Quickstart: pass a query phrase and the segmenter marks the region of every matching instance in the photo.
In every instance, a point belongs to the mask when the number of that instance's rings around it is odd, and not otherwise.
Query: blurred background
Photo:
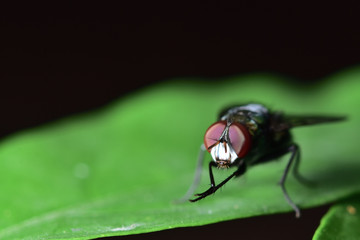
[[[282,1],[275,3],[271,1],[263,2],[227,2],[213,1],[185,3],[142,1],[113,4],[106,3],[90,4],[58,4],[50,3],[37,5],[32,2],[11,4],[1,7],[1,45],[0,50],[1,68],[0,107],[1,111],[0,138],[26,128],[33,127],[64,117],[98,108],[142,88],[174,78],[204,78],[210,81],[215,81],[224,77],[256,72],[267,72],[287,77],[289,82],[309,88],[315,85],[326,84],[324,79],[329,75],[359,64],[360,56],[360,34],[358,8],[350,5],[327,2],[326,4]],[[298,239],[310,239],[322,214],[326,212],[327,206],[318,209],[306,210],[302,219],[293,219],[293,213],[269,217],[261,217],[250,220],[241,220],[201,227],[163,231],[146,237],[167,238],[171,236],[215,236],[214,229],[217,233],[236,234],[250,240],[263,230],[267,237],[274,236],[294,239],[294,230]]]

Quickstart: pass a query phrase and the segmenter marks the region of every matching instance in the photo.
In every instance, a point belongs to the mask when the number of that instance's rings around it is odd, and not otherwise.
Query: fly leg
[[[193,182],[183,197],[179,199],[174,201],[176,203],[181,203],[185,202],[190,199],[190,198],[194,193],[200,182],[201,178],[202,169],[204,160],[204,156],[206,151],[204,144],[203,143],[200,147],[200,152],[199,152],[197,164],[194,178]]]
[[[287,164],[282,177],[279,183],[283,192],[285,198],[288,203],[293,209],[295,212],[296,217],[299,218],[300,216],[300,210],[296,205],[291,199],[289,196],[285,187],[285,181],[291,166],[295,159],[295,166],[294,171],[298,172],[297,171],[298,169],[297,168],[299,160],[298,158],[299,154],[298,155],[299,149],[299,148],[295,143],[288,148],[288,152],[291,152],[291,156]]]
[[[246,166],[244,162],[241,162],[237,170],[220,183],[221,184],[216,185],[214,179],[212,169],[213,166],[216,166],[215,161],[214,163],[213,161],[209,163],[209,171],[211,187],[208,190],[204,192],[199,194],[196,194],[194,195],[199,197],[195,198],[188,201],[195,202],[208,196],[214,193],[225,184],[232,178],[236,176],[239,176],[245,173],[246,169]]]
[[[293,174],[296,179],[301,183],[307,186],[311,187],[316,185],[315,182],[312,181],[306,178],[302,175],[299,173],[300,155],[300,149],[298,145],[294,144],[289,148],[296,148],[296,156],[294,160]],[[289,149],[291,152],[295,150],[293,150]]]

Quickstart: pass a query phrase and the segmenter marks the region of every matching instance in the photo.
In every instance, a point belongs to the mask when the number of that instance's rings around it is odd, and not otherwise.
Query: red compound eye
[[[207,149],[209,153],[210,151],[209,147],[215,144],[219,139],[226,126],[226,121],[218,121],[211,125],[207,130],[204,137],[204,142],[206,149]]]
[[[245,126],[244,126],[239,123],[232,123],[229,129],[229,136],[231,144],[234,150],[237,154],[239,158],[244,157],[249,150],[250,149],[251,137],[248,131]],[[218,141],[226,126],[226,121],[218,121],[211,125],[207,130],[204,137],[204,143],[206,148],[210,153],[211,149],[209,147],[213,145]]]

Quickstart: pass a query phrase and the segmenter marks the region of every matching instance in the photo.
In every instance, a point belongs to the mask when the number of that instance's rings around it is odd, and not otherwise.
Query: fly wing
[[[275,131],[278,132],[290,129],[291,128],[300,126],[313,125],[332,122],[342,121],[346,119],[346,117],[344,116],[331,116],[309,115],[301,115],[303,116],[295,115],[284,115],[281,113],[275,113],[270,117],[271,119],[271,124],[270,128]]]

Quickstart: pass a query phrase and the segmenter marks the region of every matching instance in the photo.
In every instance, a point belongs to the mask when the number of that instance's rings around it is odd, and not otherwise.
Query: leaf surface
[[[264,103],[273,109],[295,114],[316,113],[347,115],[349,120],[339,123],[297,128],[293,131],[295,141],[302,147],[301,173],[317,183],[317,187],[310,188],[300,184],[290,175],[286,184],[290,197],[302,208],[312,207],[331,202],[360,191],[360,187],[359,132],[360,113],[357,109],[360,98],[360,69],[354,69],[333,76],[327,83],[310,89],[287,84],[285,80],[271,75],[257,74],[231,78],[215,82],[195,81],[170,81],[122,98],[106,107],[93,112],[64,119],[12,135],[0,142],[0,239],[86,239],[98,237],[133,234],[187,226],[197,226],[237,218],[291,211],[277,183],[281,176],[289,156],[251,168],[242,178],[231,181],[214,195],[196,203],[173,204],[173,201],[181,197],[192,182],[198,152],[206,128],[214,122],[220,109],[227,105],[252,101]],[[198,191],[205,191],[209,185],[207,169],[204,166],[203,177]],[[225,170],[215,170],[215,177],[218,182],[231,174],[233,169]]]
[[[328,240],[343,239],[352,240],[359,239],[360,233],[360,217],[359,213],[360,209],[360,196],[358,195],[348,199],[347,199],[338,204],[332,206],[326,215],[322,219],[320,225],[316,231],[313,240]]]

